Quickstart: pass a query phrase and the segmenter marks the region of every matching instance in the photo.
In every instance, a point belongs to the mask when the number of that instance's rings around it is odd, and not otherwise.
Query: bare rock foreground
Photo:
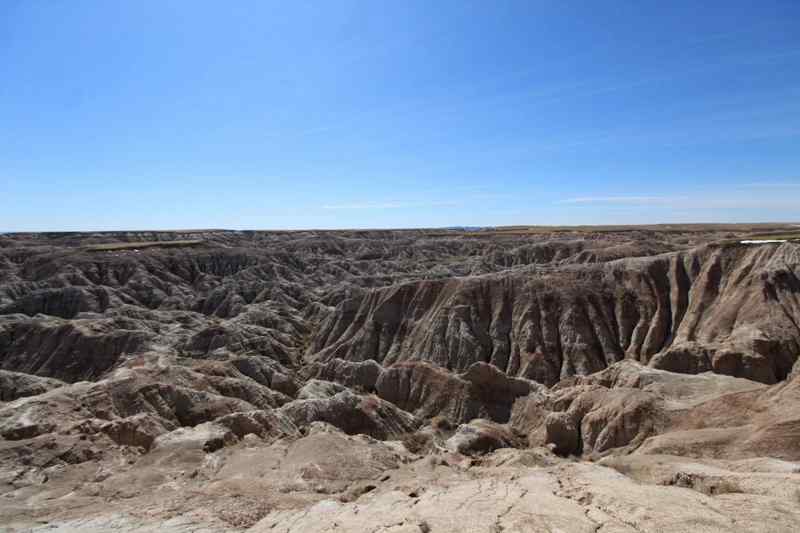
[[[226,231],[17,234],[0,235],[0,531],[18,531],[489,532],[799,532],[800,528],[800,242],[740,244],[755,232],[786,231],[782,226],[681,226],[305,232]]]

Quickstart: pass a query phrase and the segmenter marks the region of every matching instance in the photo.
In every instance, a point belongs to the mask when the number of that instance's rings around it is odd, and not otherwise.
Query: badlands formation
[[[0,234],[0,529],[5,531],[364,532],[780,532],[800,529],[800,242],[761,242],[752,236],[790,231],[780,226],[681,225],[677,226],[274,232],[232,231]]]

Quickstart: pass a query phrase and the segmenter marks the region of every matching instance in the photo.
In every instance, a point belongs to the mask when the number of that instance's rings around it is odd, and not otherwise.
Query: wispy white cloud
[[[788,210],[800,212],[800,202],[791,198],[789,199],[781,197],[747,198],[743,197],[720,197],[722,198],[706,199],[698,198],[678,207],[689,209],[713,209],[736,210],[742,209],[763,210]]]
[[[766,194],[735,194],[723,195],[716,191],[698,191],[696,195],[688,196],[593,196],[572,198],[556,201],[558,205],[614,207],[624,206],[629,207],[639,207],[664,208],[674,210],[727,210],[750,209],[778,209],[800,211],[800,202],[793,198],[780,193]]]
[[[456,206],[461,205],[461,202],[455,201],[432,201],[428,202],[362,202],[342,204],[333,204],[323,205],[321,209],[332,210],[374,210],[397,209],[404,209],[426,207],[439,207]]]
[[[741,188],[756,189],[782,189],[787,188],[791,189],[796,188],[800,188],[800,182],[754,182],[740,185]]]
[[[651,205],[671,205],[677,201],[686,200],[686,197],[654,196],[589,196],[585,197],[577,197],[558,201],[559,204],[597,204],[620,205],[640,205],[644,206]]]
[[[404,200],[400,201],[392,200],[381,201],[375,200],[356,201],[333,204],[326,204],[320,207],[326,210],[373,210],[406,209],[463,206],[469,204],[480,205],[484,207],[496,200],[508,199],[514,197],[510,193],[498,192],[483,186],[470,186],[466,187],[456,187],[449,189],[451,199],[441,199],[442,195],[447,197],[446,190],[439,188],[428,190],[432,199],[412,200]]]

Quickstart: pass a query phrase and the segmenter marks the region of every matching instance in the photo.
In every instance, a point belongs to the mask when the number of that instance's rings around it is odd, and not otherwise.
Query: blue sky
[[[643,0],[279,2],[5,0],[0,3],[0,230],[89,230],[93,229],[410,227],[466,225],[644,223],[688,221],[800,221],[800,1],[669,1]]]

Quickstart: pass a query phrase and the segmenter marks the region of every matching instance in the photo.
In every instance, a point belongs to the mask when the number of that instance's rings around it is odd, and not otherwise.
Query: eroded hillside
[[[749,235],[783,231],[783,227],[689,225],[603,228],[505,228],[476,231],[443,230],[263,232],[226,231],[18,234],[0,234],[0,522],[11,530],[224,530],[240,528],[256,531],[598,531],[791,531],[800,525],[800,363],[800,242],[741,244]]]

